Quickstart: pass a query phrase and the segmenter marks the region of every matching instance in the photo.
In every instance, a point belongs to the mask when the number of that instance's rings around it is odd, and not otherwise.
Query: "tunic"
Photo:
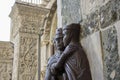
[[[69,44],[65,49],[58,61],[57,63],[57,67],[59,68],[63,65],[64,65],[65,73],[67,74],[66,78],[67,76],[67,80],[92,80],[90,70],[89,63],[86,55],[80,44],[75,45],[77,44]]]

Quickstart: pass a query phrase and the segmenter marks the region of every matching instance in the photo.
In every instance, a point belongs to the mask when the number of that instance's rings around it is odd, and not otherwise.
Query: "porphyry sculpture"
[[[63,41],[65,48],[65,49],[61,54],[56,63],[53,64],[50,69],[51,69],[51,73],[55,75],[58,73],[63,72],[64,72],[64,78],[63,80],[92,80],[90,70],[89,63],[86,55],[80,43],[79,44],[80,38],[79,39],[80,35],[80,25],[78,24],[73,23],[73,24],[68,25],[63,27]],[[57,80],[61,80],[63,79],[58,79],[60,78],[56,79]],[[58,71],[61,70],[63,71]]]
[[[52,71],[51,67],[56,63],[57,63],[57,61],[61,55],[64,50],[63,39],[62,28],[58,28],[56,31],[56,36],[55,34],[54,42],[56,49],[55,54],[52,56],[50,58],[48,62],[47,68],[46,71],[45,80],[61,80],[63,79],[64,74],[63,70],[59,69],[59,70],[56,71],[58,72]],[[61,79],[59,79],[59,78],[60,78]]]

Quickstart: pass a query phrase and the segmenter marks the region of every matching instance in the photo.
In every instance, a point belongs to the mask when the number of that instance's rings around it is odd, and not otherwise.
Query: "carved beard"
[[[61,43],[57,44],[56,45],[57,50],[63,51],[64,50],[64,46],[63,41]]]
[[[65,47],[61,46],[56,49],[62,51],[65,49],[63,48]]]

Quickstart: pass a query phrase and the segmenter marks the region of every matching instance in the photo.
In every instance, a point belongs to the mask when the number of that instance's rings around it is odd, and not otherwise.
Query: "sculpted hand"
[[[51,65],[51,72],[54,76],[55,75],[57,74],[56,67],[56,63],[55,63]]]

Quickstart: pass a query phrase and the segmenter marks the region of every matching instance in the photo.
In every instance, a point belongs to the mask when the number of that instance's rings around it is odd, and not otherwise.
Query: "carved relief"
[[[41,80],[44,80],[45,76],[45,71],[41,71]]]
[[[11,80],[12,76],[12,66],[13,52],[13,48],[11,44],[12,43],[6,42],[0,42],[0,80]]]
[[[13,37],[14,36],[13,40],[15,41],[15,56],[18,56],[14,58],[15,61],[14,62],[15,70],[12,72],[16,75],[12,77],[14,78],[12,79],[17,80],[17,79],[20,80],[34,80],[35,78],[35,76],[37,72],[37,68],[38,64],[37,59],[38,61],[37,56],[38,58],[37,53],[38,55],[37,50],[37,38],[33,38],[34,36],[32,38],[32,34],[37,35],[39,34],[39,31],[40,27],[45,25],[44,22],[44,20],[46,16],[50,11],[50,9],[43,7],[40,6],[42,5],[37,6],[29,5],[29,4],[27,5],[16,2],[12,9],[10,16],[12,19],[12,27],[13,25],[12,29],[14,28],[14,30],[12,30],[12,35],[13,34],[15,34],[11,36]],[[29,34],[31,35],[24,37],[26,36],[22,37],[24,36],[21,37],[21,33],[22,35]],[[49,21],[52,19],[50,17],[50,20]],[[51,24],[49,22],[47,23]],[[15,35],[18,34],[18,36]],[[18,43],[16,42],[17,40],[18,42]],[[48,24],[47,26],[49,27]]]
[[[0,47],[0,60],[3,60],[10,59],[14,56],[13,55],[11,48]]]
[[[20,80],[33,80],[35,78],[35,74],[37,70],[37,39],[33,38],[21,37],[20,42],[21,42],[20,47],[20,54],[19,58],[20,56],[19,63],[19,70]]]
[[[57,21],[53,21],[53,20],[57,6],[56,4],[56,0],[51,7],[50,12],[51,13],[49,13],[47,18],[48,18],[45,23],[44,28],[44,32],[42,37],[42,41],[49,41],[50,37],[50,31],[52,26],[53,28],[52,23],[52,22],[56,22]]]
[[[39,33],[39,28],[40,28],[39,24],[43,23],[41,21],[43,20],[41,20],[38,25],[38,19],[36,17],[30,16],[32,17],[28,16],[23,16],[20,30],[21,32],[34,33]]]
[[[36,6],[32,7],[34,6],[30,6],[18,3],[19,2],[16,2],[12,9],[11,14],[10,12],[10,16],[12,19],[12,23],[11,27],[12,25],[11,29],[12,27],[11,31],[12,29],[11,34],[11,40],[12,38],[11,42],[12,40],[13,42],[14,38],[18,32],[19,29],[22,33],[23,32],[38,33],[40,26],[41,28],[42,22],[45,16],[49,13],[49,9],[44,8],[40,7],[39,8]],[[25,27],[26,26],[28,27]]]
[[[4,63],[0,63],[0,80],[11,80],[12,76],[12,66],[11,68],[12,64],[10,63],[6,63],[2,62]]]

